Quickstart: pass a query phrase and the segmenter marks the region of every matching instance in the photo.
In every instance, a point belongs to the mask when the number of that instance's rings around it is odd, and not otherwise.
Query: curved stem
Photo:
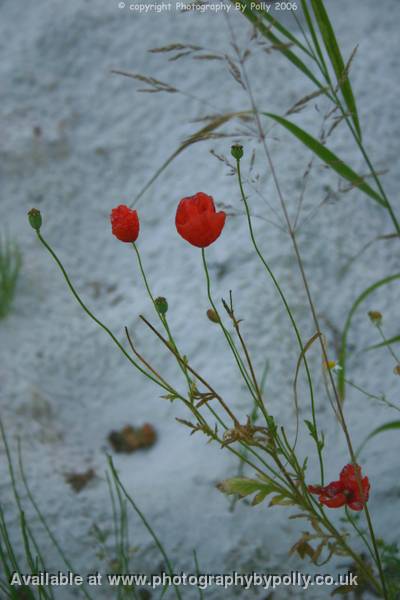
[[[257,254],[272,280],[283,303],[292,325],[302,354],[306,372],[308,384],[310,392],[312,417],[314,427],[317,432],[317,427],[314,396],[312,380],[307,360],[305,355],[303,342],[298,328],[292,312],[284,294],[274,274],[265,259],[259,248],[254,234],[248,202],[243,188],[240,165],[240,160],[237,160],[237,170],[239,186],[243,202],[244,202],[250,235],[254,247]],[[316,440],[316,445],[320,469],[321,484],[323,485],[324,479],[324,469],[321,449],[319,444]]]
[[[205,250],[203,247],[201,250],[203,264],[206,280],[208,298],[211,305],[218,318],[218,322],[231,349],[241,374],[251,395],[256,402],[258,401],[257,396],[253,389],[250,376],[249,375],[238,352],[230,334],[224,325],[218,310],[212,297],[211,288],[211,282],[205,255]]]
[[[172,335],[165,315],[162,315],[157,308],[156,303],[146,276],[139,251],[135,243],[133,241],[132,245],[136,253],[140,271],[149,297],[152,303],[156,313],[160,320],[168,336],[169,341],[173,346],[176,352],[180,357],[180,354],[178,350],[174,339]],[[191,383],[185,366],[183,362],[178,361],[179,366],[185,376],[189,392],[190,392],[191,388]]]
[[[109,328],[96,317],[87,307],[84,303],[75,289],[61,261],[51,247],[42,236],[38,230],[37,235],[40,241],[51,255],[59,267],[70,290],[82,308],[90,318],[106,332],[119,349],[136,369],[138,370],[148,378],[161,387],[169,391],[161,382],[147,372],[134,360],[132,358]]]

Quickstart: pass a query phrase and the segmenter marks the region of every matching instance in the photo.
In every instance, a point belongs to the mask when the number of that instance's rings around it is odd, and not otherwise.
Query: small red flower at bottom
[[[364,504],[368,501],[369,495],[370,485],[368,477],[362,477],[361,472],[361,467],[357,465],[347,464],[342,470],[338,481],[334,481],[325,486],[308,486],[308,491],[313,494],[319,495],[319,502],[330,508],[338,508],[346,505],[351,509],[357,511],[362,511]],[[361,490],[357,480],[357,473],[361,483]]]
[[[112,228],[112,232],[115,237],[121,241],[126,242],[135,242],[138,237],[140,227],[137,212],[138,211],[130,209],[127,205],[120,205],[112,210],[110,217]]]
[[[201,192],[193,196],[185,198],[180,201],[177,209],[175,222],[178,233],[187,241],[194,246],[202,248],[207,247],[219,237],[225,224],[226,215],[224,211],[216,212],[213,198]]]

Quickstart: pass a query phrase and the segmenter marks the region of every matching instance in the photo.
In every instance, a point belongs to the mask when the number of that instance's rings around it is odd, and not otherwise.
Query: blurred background
[[[37,501],[77,572],[109,571],[113,557],[111,511],[106,478],[106,452],[113,454],[121,479],[165,544],[177,571],[195,572],[192,550],[196,549],[201,572],[312,572],[314,568],[287,553],[302,532],[302,525],[288,519],[287,508],[235,504],[216,489],[216,483],[239,472],[236,458],[198,434],[193,436],[174,419],[188,417],[184,407],[160,398],[159,390],[136,371],[77,305],[56,267],[28,225],[26,212],[34,206],[43,213],[43,235],[56,250],[85,302],[125,345],[124,325],[130,328],[142,353],[169,379],[185,385],[172,359],[139,321],[141,313],[155,320],[131,249],[111,236],[109,213],[116,204],[131,204],[157,170],[188,136],[205,125],[204,117],[250,109],[250,100],[225,55],[235,58],[234,45],[251,50],[245,65],[259,109],[281,114],[313,89],[279,52],[261,45],[238,10],[182,12],[175,9],[145,15],[113,0],[41,0],[33,4],[2,0],[0,6],[1,88],[1,229],[20,246],[22,265],[11,310],[0,322],[0,413],[13,453],[20,438],[25,471]],[[252,408],[219,329],[205,317],[208,305],[200,252],[178,237],[173,223],[178,200],[202,190],[229,213],[222,237],[207,252],[216,300],[233,291],[236,307],[259,374],[268,365],[265,395],[271,413],[294,435],[292,382],[298,354],[290,324],[274,289],[257,260],[250,243],[236,179],[229,166],[231,142],[241,142],[245,149],[243,169],[258,241],[277,276],[308,340],[314,332],[289,238],[284,229],[278,199],[252,122],[231,121],[217,131],[226,135],[194,144],[178,155],[136,203],[142,227],[138,244],[153,293],[168,298],[170,326],[181,349],[244,419]],[[386,212],[356,189],[345,193],[336,175],[315,160],[303,196],[299,225],[299,243],[333,359],[337,358],[338,335],[355,297],[373,281],[397,271],[393,240],[376,242],[348,264],[371,239],[394,232]],[[398,208],[400,123],[398,116],[399,78],[398,30],[400,6],[395,2],[326,0],[345,58],[358,46],[350,73],[368,148],[384,178],[385,190]],[[354,321],[351,337],[350,376],[365,388],[397,400],[398,382],[385,352],[362,353],[361,348],[378,341],[365,313],[373,308],[384,313],[388,336],[396,334],[397,284],[378,292]],[[370,506],[379,534],[391,543],[398,537],[397,509],[399,436],[394,431],[367,447],[362,460],[372,483]],[[266,121],[268,141],[291,217],[295,218],[304,186],[304,175],[311,157],[298,142]],[[321,361],[316,348],[310,358],[318,381],[317,410],[327,438],[327,477],[332,481],[348,459],[346,446],[321,384]],[[385,406],[350,389],[344,409],[356,447],[373,426],[397,417]],[[158,572],[162,562],[139,518],[131,514],[132,571]],[[148,422],[157,434],[150,447],[130,453],[118,452],[108,437],[128,426],[139,428]],[[23,552],[3,446],[0,450],[0,495],[18,552]],[[366,169],[344,127],[338,127],[330,139],[330,146],[363,174]],[[318,98],[296,117],[296,121],[317,136],[329,105]],[[50,570],[64,568],[28,504],[27,510]],[[271,598],[267,591],[207,589],[205,598]],[[163,82],[176,91],[143,92],[153,85],[111,71],[126,71]],[[317,476],[317,466],[308,432],[301,431],[300,454],[311,453],[309,477]],[[172,44],[195,45],[187,55],[170,60],[180,52],[148,52]],[[296,591],[296,598],[328,598],[331,591]],[[306,389],[300,387],[301,419],[310,418]],[[296,32],[299,25],[288,11],[275,15]],[[59,589],[57,599],[76,598],[76,589]],[[280,588],[272,598],[292,598],[293,591]],[[111,598],[109,588],[98,588],[96,598]],[[97,528],[104,534],[106,552],[101,554]],[[195,598],[196,591],[182,588],[183,598]],[[326,564],[324,572],[334,572],[338,564]]]

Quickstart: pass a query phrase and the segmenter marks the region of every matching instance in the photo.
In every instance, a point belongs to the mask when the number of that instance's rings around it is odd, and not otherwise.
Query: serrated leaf
[[[242,497],[245,497],[256,492],[263,492],[266,496],[276,490],[272,485],[263,483],[262,481],[246,478],[236,477],[229,479],[223,481],[217,486],[219,490],[226,494],[236,494]]]

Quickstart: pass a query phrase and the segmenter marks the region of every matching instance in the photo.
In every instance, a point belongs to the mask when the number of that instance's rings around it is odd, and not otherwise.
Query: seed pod
[[[235,144],[231,146],[231,154],[236,160],[240,160],[243,156],[243,146],[239,144]]]
[[[159,314],[164,316],[167,313],[168,309],[168,303],[165,297],[157,297],[154,302],[157,310]]]
[[[34,230],[39,231],[42,224],[42,219],[41,214],[39,210],[35,208],[32,208],[28,213],[28,219],[31,226]]]

